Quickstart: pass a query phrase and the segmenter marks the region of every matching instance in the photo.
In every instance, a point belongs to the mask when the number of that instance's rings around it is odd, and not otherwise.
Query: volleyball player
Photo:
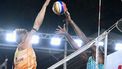
[[[71,18],[70,13],[67,11],[65,12],[66,20],[67,21],[69,25],[71,25],[74,30],[78,36],[83,42],[84,44],[82,45],[84,45],[90,41],[85,35],[82,31],[81,29],[80,31],[80,29],[76,24]],[[96,46],[94,45],[91,47],[92,55],[89,57],[87,53],[85,52],[82,53],[82,58],[86,60],[87,62],[87,69],[96,69],[96,60],[95,62],[96,58]],[[70,44],[72,46],[76,49],[79,49],[79,47],[76,43],[72,38],[68,32],[66,31],[65,24],[64,24],[63,28],[59,26],[58,25],[58,29],[56,29],[57,31],[57,33],[64,35]],[[99,53],[98,68],[100,69],[104,69],[104,56],[103,52],[100,51]]]
[[[17,39],[18,43],[18,44],[14,57],[14,69],[36,69],[37,65],[36,56],[34,51],[32,47],[31,39],[33,34],[37,31],[39,30],[40,26],[41,26],[45,15],[46,9],[50,1],[51,0],[46,0],[37,16],[34,23],[33,27],[31,31],[28,31],[24,29],[16,29],[15,31],[17,35],[18,39],[17,37],[18,41]]]

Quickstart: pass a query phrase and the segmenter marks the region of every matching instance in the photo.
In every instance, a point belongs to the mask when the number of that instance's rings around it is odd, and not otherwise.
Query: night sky
[[[14,30],[16,28],[24,28],[30,30],[32,28],[34,20],[45,0],[0,0],[0,28],[5,29]],[[86,35],[91,35],[97,32],[98,16],[98,0],[67,0],[63,0],[67,5],[69,11],[72,17],[72,18],[76,23],[83,31]],[[119,0],[102,0],[102,4],[101,21],[101,28],[106,29],[110,27],[113,24],[119,19],[122,17],[122,2]],[[65,22],[62,21],[65,19],[63,15],[62,16],[58,16],[53,13],[52,11],[52,7],[53,3],[57,0],[52,0],[50,4],[47,9],[45,18],[42,26],[41,27],[39,32],[48,33],[54,33],[54,32],[57,27],[57,25],[63,25]]]
[[[13,30],[17,28],[24,28],[28,30],[31,30],[33,25],[33,23],[44,2],[46,0],[0,0],[0,29],[11,30]],[[98,0],[63,0],[67,5],[67,6],[72,18],[80,28],[81,29],[82,29],[84,33],[88,36],[93,35],[91,34],[97,33],[98,19]],[[120,0],[102,0],[101,13],[101,29],[106,29],[110,27],[112,25],[118,20],[121,18],[122,18],[122,1]],[[51,0],[51,2],[48,7],[46,13],[43,23],[41,27],[38,32],[43,33],[54,33],[58,25],[62,25],[61,26],[66,22],[64,22],[65,18],[62,14],[62,16],[59,16],[53,13],[52,11],[52,7],[53,3],[57,0]],[[72,32],[72,29],[70,25],[69,28],[69,32],[74,35],[74,32]],[[39,57],[41,56],[37,55],[38,60],[42,60],[47,59],[43,57],[43,59],[39,59]],[[112,31],[117,33],[122,34],[116,30]],[[51,65],[46,65],[43,69],[46,69],[46,66],[48,67]],[[12,55],[13,53],[13,49],[11,53]],[[45,62],[45,64],[47,63],[49,62]],[[50,58],[49,61],[51,61]],[[52,62],[51,66],[53,64]],[[10,61],[12,61],[11,59]],[[56,60],[55,62],[57,62]],[[4,52],[4,49],[3,50]],[[11,58],[12,60],[12,57]],[[42,65],[43,67],[43,64]]]

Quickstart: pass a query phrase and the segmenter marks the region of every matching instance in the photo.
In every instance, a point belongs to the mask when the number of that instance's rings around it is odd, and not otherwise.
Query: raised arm
[[[76,49],[79,49],[79,47],[73,39],[70,34],[66,31],[65,24],[64,24],[63,28],[59,26],[58,25],[58,29],[56,29],[58,34],[64,35],[67,40],[71,46],[72,47]],[[87,61],[88,57],[89,56],[85,53],[87,52],[83,52],[81,56],[84,61]]]
[[[71,25],[78,36],[78,37],[82,39],[84,43],[85,44],[90,41],[83,32],[76,24],[72,19],[69,12],[67,11],[65,12],[66,20],[70,25]],[[91,48],[93,52],[96,52],[96,48],[94,44]]]
[[[33,30],[38,31],[43,22],[46,10],[48,5],[50,1],[51,0],[46,0],[43,6],[42,7],[42,8],[38,14],[35,20],[33,27],[32,32]]]
[[[60,26],[59,25],[57,30],[56,28],[58,34],[60,34],[64,35],[67,40],[72,47],[76,49],[79,49],[78,45],[76,43],[68,32],[66,31],[65,24],[64,24],[63,28]]]
[[[89,40],[86,36],[82,31],[81,29],[80,31],[80,29],[76,24],[71,18],[70,14],[67,10],[65,13],[66,19],[67,22],[71,25],[78,36],[79,38],[83,40],[84,44],[86,44]]]
[[[36,18],[34,22],[33,29],[32,27],[31,33],[30,31],[26,39],[25,43],[28,43],[29,41],[29,44],[32,37],[32,34],[39,30],[39,29],[43,22],[45,14],[47,7],[49,4],[50,0],[46,0],[41,9]]]

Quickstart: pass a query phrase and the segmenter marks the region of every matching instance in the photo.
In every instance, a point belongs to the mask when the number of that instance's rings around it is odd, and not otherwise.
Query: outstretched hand
[[[65,13],[66,19],[69,19],[67,20],[71,19],[70,13],[67,11]]]
[[[59,34],[63,35],[68,32],[66,30],[65,24],[64,23],[63,27],[59,26],[58,27],[56,30],[56,33]]]
[[[69,12],[67,11],[65,12],[66,22],[70,24],[74,22],[71,17]]]

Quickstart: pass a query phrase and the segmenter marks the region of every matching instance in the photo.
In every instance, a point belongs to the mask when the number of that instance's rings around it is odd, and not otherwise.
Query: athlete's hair
[[[17,43],[21,43],[23,39],[24,40],[27,36],[28,31],[25,29],[17,29],[15,30],[17,38]]]

